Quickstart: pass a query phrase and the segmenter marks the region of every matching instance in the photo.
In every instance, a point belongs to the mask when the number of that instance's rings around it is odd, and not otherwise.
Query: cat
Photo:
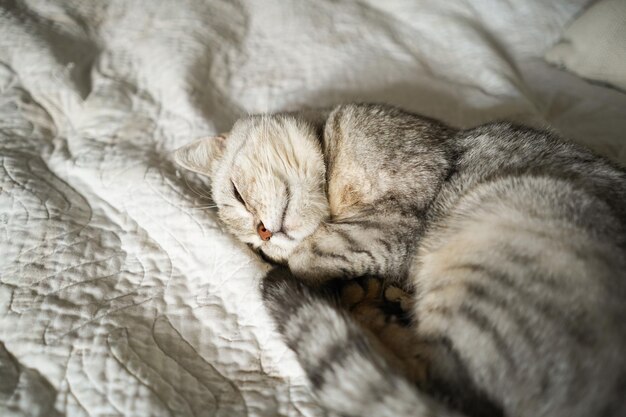
[[[195,141],[176,151],[175,160],[184,167],[211,178],[211,193],[225,228],[268,260],[280,265],[263,280],[263,300],[288,346],[295,352],[322,407],[341,415],[358,416],[412,415],[417,416],[624,416],[626,407],[626,172],[620,167],[554,134],[501,121],[462,131],[388,105],[347,104],[311,117],[295,113],[249,116],[238,120],[227,135]],[[412,355],[401,359],[354,321],[324,289],[327,282],[374,275],[409,290],[412,294],[412,322],[407,340]],[[408,375],[423,375],[413,381]]]

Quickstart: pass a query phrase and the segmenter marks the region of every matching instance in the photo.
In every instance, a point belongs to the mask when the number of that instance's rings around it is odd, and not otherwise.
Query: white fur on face
[[[212,195],[218,207],[220,219],[236,237],[260,250],[268,257],[277,262],[286,262],[288,256],[302,240],[312,233],[328,215],[329,211],[325,190],[325,170],[321,148],[312,126],[287,116],[254,116],[238,120],[225,141],[225,149],[220,159],[213,164]],[[269,241],[263,241],[257,233],[257,227],[261,221],[274,234]],[[238,190],[245,204],[237,199],[234,187]]]

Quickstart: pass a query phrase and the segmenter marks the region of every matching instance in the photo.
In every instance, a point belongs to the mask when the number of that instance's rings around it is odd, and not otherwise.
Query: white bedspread
[[[245,2],[220,0],[132,1],[3,0],[0,9],[0,416],[164,416],[323,415],[309,395],[301,370],[274,331],[257,294],[264,266],[218,227],[214,213],[202,206],[208,202],[193,191],[207,192],[193,175],[176,172],[169,151],[196,137],[226,130],[241,113],[323,106],[343,101],[385,101],[463,126],[505,117],[551,125],[562,133],[626,163],[626,94],[588,83],[544,64],[540,57],[587,0],[549,2],[542,0],[303,1],[261,0]]]

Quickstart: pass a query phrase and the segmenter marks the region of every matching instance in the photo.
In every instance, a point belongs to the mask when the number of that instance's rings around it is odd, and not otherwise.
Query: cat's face
[[[231,233],[275,262],[285,263],[289,255],[302,240],[311,234],[328,215],[329,211],[325,190],[325,170],[321,148],[313,128],[307,124],[287,116],[252,116],[238,120],[230,132],[220,137],[201,139],[176,150],[175,159],[183,167],[211,177],[212,195],[218,209],[218,215]]]

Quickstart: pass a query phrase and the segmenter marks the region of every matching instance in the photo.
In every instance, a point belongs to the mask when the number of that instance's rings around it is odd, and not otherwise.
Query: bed
[[[258,284],[267,267],[221,229],[208,199],[206,182],[173,166],[171,151],[194,138],[225,131],[241,114],[326,106],[349,101],[387,102],[464,127],[496,119],[512,119],[550,128],[622,163],[626,163],[626,93],[592,83],[547,64],[541,57],[558,39],[564,27],[587,6],[588,0],[546,2],[542,0],[376,1],[149,1],[0,1],[0,362],[0,416],[324,416],[315,404],[296,360],[280,340],[260,302]]]

